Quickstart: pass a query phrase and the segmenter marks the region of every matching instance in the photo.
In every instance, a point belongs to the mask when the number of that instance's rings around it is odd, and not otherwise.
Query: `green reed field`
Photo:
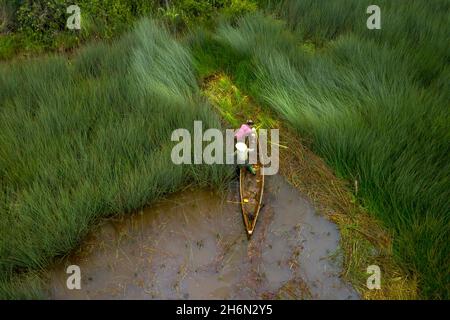
[[[356,184],[355,194],[363,205],[393,234],[395,258],[408,273],[418,277],[420,295],[424,298],[449,298],[450,293],[450,154],[450,52],[448,37],[450,3],[446,1],[380,1],[376,3],[382,8],[382,30],[367,30],[364,12],[370,2],[355,0],[325,1],[302,0],[298,1],[286,1],[281,5],[270,7],[269,13],[248,15],[233,23],[223,23],[213,32],[199,32],[189,40],[198,60],[200,72],[206,73],[215,68],[220,68],[229,73],[260,102],[280,115],[297,130],[300,136],[309,141],[313,150],[324,158],[337,174]]]
[[[393,236],[395,258],[407,274],[418,279],[420,297],[426,299],[449,299],[450,293],[450,62],[449,32],[450,4],[447,0],[376,1],[381,10],[381,30],[368,30],[366,26],[368,0],[341,0],[325,1],[303,0],[278,2],[258,1],[260,11],[240,16],[224,17],[206,25],[197,24],[182,32],[171,26],[171,34],[155,20],[142,20],[128,33],[110,43],[98,42],[82,48],[70,58],[60,55],[0,64],[0,298],[39,297],[41,293],[40,272],[58,256],[65,255],[79,243],[99,218],[132,211],[187,185],[222,187],[232,174],[232,169],[224,166],[174,166],[170,160],[172,129],[193,127],[193,120],[202,120],[207,127],[220,127],[220,120],[201,96],[198,79],[223,70],[261,105],[284,119],[337,174],[354,185],[354,196]]]
[[[0,190],[0,298],[17,298],[33,296],[39,292],[39,281],[37,277],[16,278],[16,274],[45,267],[57,256],[66,254],[79,243],[98,219],[113,214],[128,212],[188,185],[221,187],[234,170],[228,166],[178,166],[171,163],[170,154],[174,142],[170,141],[172,130],[179,128],[193,128],[193,120],[200,120],[208,127],[220,128],[220,121],[200,96],[189,52],[171,38],[165,29],[148,20],[144,20],[137,25],[135,31],[112,45],[97,44],[84,48],[74,59],[68,60],[64,57],[52,57],[0,67]]]

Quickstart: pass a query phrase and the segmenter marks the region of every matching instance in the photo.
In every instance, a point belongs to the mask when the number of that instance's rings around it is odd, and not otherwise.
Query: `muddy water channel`
[[[358,299],[357,293],[339,277],[339,262],[332,258],[338,249],[339,234],[335,225],[316,213],[307,201],[280,176],[269,176],[266,180],[264,202],[253,237],[249,241],[244,230],[239,203],[237,183],[231,186],[228,195],[221,196],[204,190],[189,190],[171,196],[147,209],[119,220],[107,220],[96,231],[91,234],[79,250],[54,267],[50,272],[50,297],[54,299],[274,299]],[[69,290],[66,286],[66,267],[74,263],[80,267],[82,278],[80,290]]]

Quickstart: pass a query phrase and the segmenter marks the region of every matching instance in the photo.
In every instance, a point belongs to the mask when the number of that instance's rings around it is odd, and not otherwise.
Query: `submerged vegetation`
[[[381,30],[368,30],[366,8],[372,3],[364,0],[300,1],[169,1],[153,7],[131,6],[129,1],[122,0],[109,7],[85,5],[88,12],[109,9],[100,18],[98,38],[108,39],[127,29],[139,16],[151,14],[168,24],[170,29],[153,20],[142,20],[130,32],[109,43],[101,42],[88,45],[71,58],[54,56],[0,65],[0,296],[10,298],[38,296],[39,278],[33,274],[48,265],[55,256],[63,255],[76,246],[98,218],[135,209],[189,184],[221,186],[230,176],[232,169],[224,166],[175,166],[170,162],[171,132],[177,128],[192,128],[194,120],[202,120],[208,127],[220,127],[220,119],[201,95],[198,81],[221,71],[261,106],[254,118],[268,126],[281,125],[290,128],[289,143],[312,158],[311,150],[324,159],[337,176],[354,186],[352,200],[346,193],[337,220],[345,239],[343,245],[355,246],[350,229],[366,215],[384,227],[392,240],[393,263],[417,283],[420,298],[449,299],[450,251],[450,114],[448,106],[450,99],[450,51],[447,34],[450,8],[448,1],[377,1],[381,11]],[[7,5],[0,0],[1,14],[0,58],[9,58],[33,44],[53,50],[57,39],[65,37],[63,32],[52,33],[52,24],[35,25],[27,16],[41,12],[33,2],[17,1]],[[217,84],[235,93],[234,99],[213,99],[227,123],[236,126],[242,115],[234,115],[249,101],[224,75]],[[301,161],[300,172],[289,171],[293,183],[300,185],[308,165]],[[378,260],[363,261],[367,255],[358,255],[351,271]],[[322,184],[326,179],[338,183],[334,176],[316,168]],[[93,30],[84,39],[97,38]],[[329,196],[334,188],[323,186]],[[333,196],[332,210],[339,207]],[[44,5],[66,3],[54,0]],[[316,187],[314,197],[322,192]]]

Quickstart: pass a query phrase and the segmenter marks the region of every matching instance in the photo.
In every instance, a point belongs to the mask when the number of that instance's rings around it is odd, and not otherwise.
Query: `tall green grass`
[[[148,19],[137,24],[135,31],[112,45],[94,44],[82,50],[74,59],[68,60],[64,56],[46,58],[10,65],[0,64],[0,295],[7,298],[23,297],[22,283],[30,283],[31,296],[35,296],[35,284],[16,277],[18,273],[42,269],[50,263],[55,256],[66,254],[80,242],[94,223],[101,217],[119,213],[125,213],[149,203],[188,184],[220,187],[232,172],[226,166],[179,166],[172,163],[170,155],[173,144],[170,139],[173,130],[179,128],[192,129],[194,120],[201,120],[206,127],[220,128],[220,121],[200,96],[189,52],[172,38],[165,28]]]
[[[382,30],[367,30],[366,25],[368,0],[313,1],[309,0],[274,2],[266,0],[266,14],[247,15],[236,23],[223,23],[215,32],[201,31],[187,39],[196,59],[182,43],[173,39],[164,28],[147,19],[137,25],[134,31],[110,45],[93,43],[70,60],[59,56],[0,66],[0,298],[38,297],[40,284],[34,273],[49,264],[55,256],[62,255],[78,244],[96,220],[109,215],[128,212],[189,184],[219,186],[232,173],[224,166],[174,166],[170,160],[170,133],[177,128],[192,128],[193,120],[202,120],[207,127],[220,127],[220,122],[200,96],[194,66],[202,77],[220,68],[234,75],[236,82],[252,93],[254,97],[284,117],[341,176],[359,182],[357,197],[393,233],[395,256],[406,271],[418,277],[422,298],[449,298],[450,268],[450,114],[448,106],[450,99],[450,51],[447,32],[450,18],[450,4],[446,0],[377,1],[381,9]]]
[[[225,62],[217,63],[243,80],[253,95],[279,113],[305,137],[309,137],[315,151],[324,157],[342,176],[359,182],[358,198],[393,232],[395,256],[407,272],[418,276],[421,294],[425,298],[449,298],[450,252],[450,123],[449,50],[447,35],[449,12],[448,2],[402,1],[381,1],[382,30],[368,30],[365,25],[368,1],[315,1],[303,0],[285,2],[273,11],[275,18],[261,15],[250,15],[240,20],[237,25],[223,24],[209,40],[205,35],[195,51],[213,51],[222,46],[222,52],[233,51],[235,59],[246,61],[246,67],[235,69]]]

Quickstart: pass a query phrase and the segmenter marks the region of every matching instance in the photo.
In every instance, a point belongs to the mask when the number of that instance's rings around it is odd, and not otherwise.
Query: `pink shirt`
[[[238,141],[241,140],[245,139],[244,138],[252,133],[252,130],[250,126],[246,124],[243,124],[238,130],[235,135]]]

